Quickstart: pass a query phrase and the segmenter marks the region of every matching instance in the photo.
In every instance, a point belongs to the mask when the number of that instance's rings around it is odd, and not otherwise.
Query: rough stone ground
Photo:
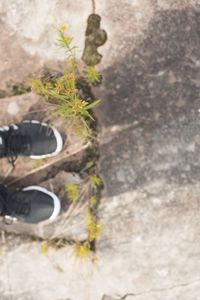
[[[68,163],[77,162],[84,156],[86,150],[89,146],[89,142],[85,141],[73,133],[69,128],[69,124],[60,118],[54,116],[50,112],[51,107],[38,96],[31,93],[27,93],[19,96],[14,96],[1,99],[1,109],[2,117],[0,122],[0,126],[7,124],[11,124],[30,119],[34,119],[54,125],[61,132],[64,139],[64,144],[62,153],[56,157],[40,160],[32,160],[28,158],[19,157],[16,162],[14,171],[6,158],[0,160],[1,181],[12,189],[21,188],[26,186],[39,184],[57,193],[62,200],[63,208],[64,212],[71,205],[67,199],[65,186],[69,183],[76,183],[83,189],[83,181],[78,175],[66,173],[64,166]],[[37,226],[35,225],[19,224],[5,225],[3,221],[0,224],[1,229],[11,232],[26,234],[42,238],[65,238],[69,240],[85,240],[87,236],[87,231],[86,229],[85,218],[83,213],[85,205],[84,198],[76,205],[71,206],[72,215],[67,219],[68,212],[62,214],[57,222],[51,223],[47,222],[43,222]],[[72,228],[69,231],[69,222]]]
[[[6,236],[3,240],[0,270],[0,281],[1,299],[40,300],[128,300],[199,300],[200,278],[200,237],[199,233],[200,197],[200,170],[199,165],[200,133],[200,95],[199,91],[200,83],[200,7],[198,1],[170,0],[123,0],[117,1],[98,1],[97,10],[102,15],[102,26],[107,30],[109,37],[108,42],[101,50],[104,56],[100,67],[104,76],[103,86],[94,90],[104,101],[96,111],[101,130],[99,136],[101,155],[100,167],[105,187],[99,211],[104,230],[97,244],[97,253],[99,260],[95,265],[88,261],[81,261],[74,256],[73,247],[69,246],[59,250],[52,249],[45,255],[41,253],[41,243],[28,241],[20,245],[20,240]],[[57,54],[48,43],[53,40],[55,24],[69,19],[72,34],[80,38],[79,43],[82,48],[86,16],[91,12],[91,2],[59,1],[30,1],[18,0],[1,3],[2,48],[1,83],[3,89],[8,80],[23,80],[29,73],[45,64],[57,64]],[[26,64],[21,63],[26,59]]]

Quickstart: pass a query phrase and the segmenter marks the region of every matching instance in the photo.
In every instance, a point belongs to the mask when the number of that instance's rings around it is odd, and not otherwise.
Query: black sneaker
[[[19,155],[28,156],[34,159],[40,159],[50,157],[58,154],[62,149],[63,145],[63,141],[61,136],[57,129],[44,123],[38,121],[32,120],[30,121],[24,121],[18,124],[13,124],[6,126],[0,128],[0,157],[8,157],[10,162],[13,164]]]
[[[61,208],[60,200],[55,194],[49,191],[42,187],[36,186],[30,186],[23,189],[21,191],[17,191],[11,194],[4,185],[0,185],[0,214],[4,219],[5,223],[10,224],[14,222],[19,221],[29,223],[38,223],[42,221],[49,220],[53,220],[59,215]]]

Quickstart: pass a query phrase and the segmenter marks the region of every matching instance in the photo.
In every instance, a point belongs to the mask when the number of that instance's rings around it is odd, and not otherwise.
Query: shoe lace
[[[11,163],[14,169],[15,165],[15,163],[17,159],[19,154],[24,152],[27,148],[31,146],[30,143],[30,139],[29,141],[28,135],[24,135],[22,134],[17,130],[16,130],[11,126],[9,126],[9,130],[7,131],[6,148],[8,159],[9,163]]]

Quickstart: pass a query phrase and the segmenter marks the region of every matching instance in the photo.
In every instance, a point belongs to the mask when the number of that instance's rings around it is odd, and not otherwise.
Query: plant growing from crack
[[[88,202],[88,207],[85,214],[86,226],[88,234],[87,238],[84,242],[80,243],[80,242],[75,243],[75,252],[76,256],[82,259],[91,258],[93,262],[96,262],[97,258],[94,252],[94,246],[96,239],[100,237],[103,229],[103,225],[100,222],[97,216],[97,209],[99,202],[99,192],[103,185],[102,179],[96,173],[96,169],[95,162],[90,160],[86,165],[87,169],[91,169],[91,174],[88,175],[86,179],[83,187],[85,190],[87,195],[89,195]],[[71,202],[77,202],[81,193],[79,186],[73,183],[67,184],[66,188],[68,193],[68,197]]]
[[[102,77],[100,73],[96,70],[95,66],[85,66],[81,74],[75,54],[77,47],[73,46],[73,38],[66,34],[68,26],[64,24],[59,27],[57,45],[65,50],[67,61],[66,66],[62,75],[36,78],[30,80],[33,89],[39,94],[43,96],[45,100],[54,106],[54,114],[60,116],[69,121],[80,135],[86,137],[91,137],[94,131],[91,127],[91,122],[95,121],[91,112],[92,108],[99,104],[100,100],[96,100],[90,103],[82,97],[77,84],[80,77],[84,78],[84,81],[89,85],[94,85],[100,83]],[[91,258],[94,263],[97,259],[95,252],[95,240],[101,235],[103,227],[97,216],[97,209],[100,199],[100,191],[103,185],[102,181],[98,173],[97,160],[99,156],[95,153],[86,163],[84,168],[85,184],[87,190],[88,199],[86,212],[85,214],[86,226],[88,234],[86,240],[81,242],[73,241],[76,256],[82,259]],[[68,199],[71,204],[78,202],[82,195],[82,190],[79,185],[72,183],[68,183],[65,187]],[[47,253],[49,245],[58,248],[66,246],[68,241],[57,239],[48,241],[43,245],[41,250],[43,254]]]
[[[77,184],[71,183],[67,183],[65,187],[68,194],[68,198],[71,203],[72,203],[76,202],[79,198],[80,194],[80,189]]]
[[[68,122],[73,129],[75,129],[77,134],[84,137],[91,137],[92,134],[89,123],[95,121],[90,110],[100,103],[100,100],[96,100],[92,102],[89,102],[82,98],[80,91],[77,88],[77,82],[80,77],[84,80],[86,80],[88,84],[94,84],[100,82],[101,75],[94,66],[92,67],[84,67],[83,75],[81,75],[76,57],[76,46],[73,45],[73,38],[67,34],[68,25],[63,24],[59,27],[58,34],[57,45],[61,48],[65,50],[66,56],[66,64],[63,75],[55,78],[47,78],[43,77],[39,78],[33,78],[29,80],[33,90],[37,93],[43,96],[45,100],[54,106],[54,114],[68,120]]]

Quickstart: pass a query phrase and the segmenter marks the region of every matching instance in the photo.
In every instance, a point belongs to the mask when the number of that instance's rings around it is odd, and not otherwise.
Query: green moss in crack
[[[67,183],[65,187],[67,192],[69,201],[72,203],[76,202],[79,198],[80,194],[80,189],[77,184],[73,183]]]
[[[95,67],[96,66],[88,66],[86,69],[86,75],[87,81],[93,85],[96,85],[100,83],[102,79],[102,75],[101,74]]]

